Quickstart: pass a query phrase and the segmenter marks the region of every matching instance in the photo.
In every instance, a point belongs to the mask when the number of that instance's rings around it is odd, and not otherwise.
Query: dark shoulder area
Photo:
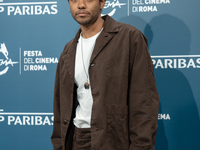
[[[118,22],[119,26],[119,32],[123,32],[125,34],[131,34],[132,40],[135,40],[137,37],[142,35],[143,36],[144,36],[142,32],[140,30],[135,27],[131,25],[120,22]]]

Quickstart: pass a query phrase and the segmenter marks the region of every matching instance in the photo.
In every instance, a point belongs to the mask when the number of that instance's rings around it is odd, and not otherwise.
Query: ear
[[[99,0],[100,2],[100,9],[101,11],[104,7],[105,5],[105,1],[107,0]]]

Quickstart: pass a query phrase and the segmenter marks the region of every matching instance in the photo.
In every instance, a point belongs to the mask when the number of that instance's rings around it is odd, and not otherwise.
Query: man
[[[54,129],[51,139],[53,144],[54,150],[136,150],[154,150],[155,139],[156,135],[159,100],[154,77],[152,62],[148,51],[147,40],[141,32],[132,26],[117,22],[108,16],[101,17],[101,11],[105,4],[105,0],[69,0],[71,14],[75,20],[79,23],[81,28],[76,35],[75,38],[66,45],[60,57],[56,73],[54,97]]]

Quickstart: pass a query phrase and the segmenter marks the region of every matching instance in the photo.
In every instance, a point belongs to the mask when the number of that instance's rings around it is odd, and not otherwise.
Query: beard
[[[79,11],[75,13],[75,15],[72,15],[75,21],[79,24],[85,26],[89,26],[95,23],[99,16],[99,13],[95,13],[94,15],[91,15],[91,13],[86,11],[80,10]],[[83,12],[87,14],[86,16],[78,16],[78,14],[79,12]]]

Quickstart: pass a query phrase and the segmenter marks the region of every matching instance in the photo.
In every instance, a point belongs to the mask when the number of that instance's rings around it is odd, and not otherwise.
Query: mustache
[[[87,11],[83,10],[80,10],[76,12],[75,15],[78,15],[80,13],[91,14]]]

